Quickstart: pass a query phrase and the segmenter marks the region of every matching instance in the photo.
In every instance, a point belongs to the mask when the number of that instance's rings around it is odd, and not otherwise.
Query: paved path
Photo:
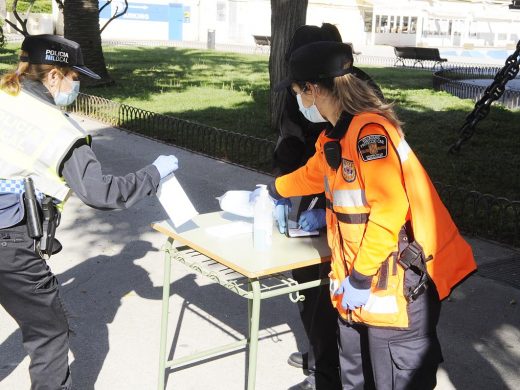
[[[67,204],[58,235],[65,249],[50,260],[50,265],[59,278],[72,329],[72,368],[76,390],[146,390],[155,388],[157,379],[162,273],[161,235],[151,230],[150,223],[166,217],[155,197],[144,200],[134,208],[126,211],[104,212],[90,209],[74,197]],[[438,376],[438,389],[520,389],[520,290],[474,274],[444,303],[439,332],[446,360]],[[158,154],[173,153],[180,159],[179,178],[200,212],[217,211],[219,205],[214,198],[231,189],[249,189],[268,180],[266,176],[115,129],[90,120],[81,123],[94,134],[94,150],[103,164],[105,172],[118,175],[133,171],[153,161]],[[230,342],[246,332],[246,301],[232,293],[188,272],[175,263],[172,282],[171,319],[182,318],[182,326],[170,332],[172,351],[176,357],[211,345]],[[270,299],[263,307],[261,326],[264,337],[259,344],[257,390],[286,389],[305,378],[302,372],[285,364],[287,356],[297,348],[306,348],[296,306],[286,296]],[[216,390],[243,390],[245,381],[245,352],[241,350],[175,371],[168,378],[167,388],[177,390],[205,389]],[[21,336],[14,321],[0,307],[0,390],[29,389],[28,359],[21,346]],[[520,257],[520,252],[481,240],[470,240],[480,263],[492,264],[501,258]]]

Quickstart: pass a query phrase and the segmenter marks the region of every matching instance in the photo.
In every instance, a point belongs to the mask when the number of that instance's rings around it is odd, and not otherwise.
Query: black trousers
[[[340,389],[338,350],[337,339],[337,312],[333,307],[330,298],[329,287],[327,285],[300,291],[305,296],[305,300],[299,303],[300,315],[309,343],[308,356],[308,371],[315,376],[317,389],[331,390]],[[301,283],[327,277],[330,270],[330,263],[326,263],[292,270],[293,277],[297,282]]]
[[[28,237],[26,225],[21,225],[0,230],[0,303],[19,325],[22,334],[24,347],[30,357],[30,364],[29,368],[32,390],[71,390],[71,381],[68,363],[68,352],[69,348],[68,337],[69,327],[58,289],[58,281],[44,260],[37,256],[33,250],[33,240]]]
[[[437,337],[436,330],[440,312],[440,302],[434,285],[430,284],[427,290],[414,301],[408,304],[409,329],[399,330],[389,328],[371,327],[361,324],[349,324],[340,317],[338,321],[338,341],[340,357],[341,377],[344,390],[364,390],[377,388],[379,390],[431,390],[435,388],[437,367],[442,361],[441,348]],[[405,274],[405,286],[415,286],[419,278],[414,272],[409,270]]]

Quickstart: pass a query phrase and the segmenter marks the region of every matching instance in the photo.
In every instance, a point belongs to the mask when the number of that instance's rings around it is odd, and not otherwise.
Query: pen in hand
[[[318,200],[318,197],[317,196],[313,198],[309,204],[308,209],[307,207],[307,211],[312,210],[316,204]]]
[[[306,211],[309,211],[313,209],[317,202],[319,198],[317,196],[312,199],[307,208]],[[301,225],[299,223],[298,228],[298,229],[302,229]]]

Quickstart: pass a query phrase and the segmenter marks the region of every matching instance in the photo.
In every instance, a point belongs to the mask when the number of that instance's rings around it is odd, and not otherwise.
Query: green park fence
[[[159,114],[116,102],[100,97],[80,93],[73,107],[72,111],[100,121],[104,123],[137,133],[145,136],[195,152],[262,172],[270,172],[272,165],[272,157],[275,145],[274,141],[250,136],[205,125],[171,116]]]
[[[275,142],[213,127],[165,115],[159,114],[91,95],[81,94],[71,108],[72,112],[98,120],[104,123],[204,155],[268,174],[271,173]],[[450,211],[459,228],[468,235],[491,239],[515,246],[520,246],[520,201],[514,201],[437,182],[435,184],[443,201]]]

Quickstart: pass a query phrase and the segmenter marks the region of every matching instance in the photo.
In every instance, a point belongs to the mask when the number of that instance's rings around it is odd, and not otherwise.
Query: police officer
[[[120,177],[104,175],[100,164],[91,148],[90,139],[75,121],[57,107],[71,104],[79,93],[78,73],[99,80],[98,75],[84,66],[80,45],[75,42],[53,35],[27,36],[22,43],[20,61],[16,70],[3,76],[0,81],[0,303],[16,321],[21,329],[24,347],[30,357],[29,371],[33,390],[71,389],[71,377],[68,364],[68,323],[59,293],[58,282],[45,260],[60,249],[59,242],[53,237],[55,228],[59,222],[59,211],[72,190],[86,205],[103,210],[128,208],[146,196],[155,194],[161,179],[178,168],[178,160],[173,156],[160,156],[151,164],[136,172]]]
[[[331,304],[327,286],[301,291],[306,299],[299,306],[301,320],[308,339],[308,353],[293,352],[288,359],[288,363],[293,366],[308,369],[309,376],[295,388],[300,389],[321,389],[332,390],[341,388],[338,370],[339,363],[336,336],[337,313]],[[330,122],[304,115],[300,110],[291,88],[289,86],[280,123],[280,134],[274,154],[275,176],[290,173],[304,165],[315,152],[315,143],[322,130],[331,128]],[[313,42],[324,41],[342,42],[341,34],[333,24],[323,23],[321,27],[310,25],[301,26],[294,33],[285,57],[286,66],[288,67],[291,54],[300,47]],[[325,227],[325,198],[323,193],[315,195],[301,197],[297,217],[302,228],[309,231]],[[318,265],[292,270],[293,279],[300,283],[327,277],[330,270],[330,264],[326,263]],[[382,99],[383,95],[379,88],[367,74],[360,69],[352,67],[357,76],[367,82]],[[285,223],[283,201],[275,208],[280,233],[284,233],[286,228]],[[307,211],[308,206],[315,196],[319,197],[315,207]],[[366,377],[370,377],[369,371]]]
[[[330,281],[331,300],[338,313],[338,347],[343,389],[363,389],[366,385],[366,368],[370,364],[377,389],[434,389],[436,382],[436,372],[442,357],[436,331],[440,308],[440,300],[446,297],[454,286],[476,268],[471,249],[461,236],[420,163],[404,139],[399,120],[392,107],[381,100],[369,85],[357,76],[352,66],[353,60],[351,46],[336,42],[315,42],[303,46],[293,52],[289,62],[289,77],[278,85],[276,89],[291,88],[301,111],[307,116],[328,121],[333,127],[319,134],[315,154],[298,170],[277,178],[270,186],[270,194],[275,199],[325,191],[327,235],[332,254]]]

